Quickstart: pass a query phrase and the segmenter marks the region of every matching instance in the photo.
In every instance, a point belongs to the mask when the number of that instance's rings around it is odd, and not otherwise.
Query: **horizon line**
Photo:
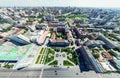
[[[88,7],[82,6],[0,6],[0,8],[16,8],[14,7],[18,8],[16,7],[21,8],[33,8],[31,7],[36,8],[40,8],[47,7],[45,8],[50,8],[54,7],[52,8],[59,7],[57,8],[62,7],[60,8],[64,7],[62,8],[66,7],[77,8],[97,8],[110,9],[120,9],[120,7],[97,7],[91,6],[93,7],[86,6]]]

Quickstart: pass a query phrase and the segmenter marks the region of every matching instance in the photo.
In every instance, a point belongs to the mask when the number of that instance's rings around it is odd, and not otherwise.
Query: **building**
[[[99,47],[103,45],[105,45],[105,43],[103,41],[99,40],[90,40],[86,42],[85,45],[93,47]]]
[[[88,64],[89,68],[91,68],[92,67],[95,71],[99,73],[103,72],[102,68],[101,67],[98,63],[97,61],[93,56],[89,50],[88,47],[84,46],[83,45],[80,49],[80,51],[83,56],[85,60]]]
[[[113,42],[106,37],[101,33],[100,32],[98,39],[103,41],[104,42],[106,47],[112,49],[116,47],[117,46],[113,43],[115,42]]]
[[[11,27],[11,25],[7,23],[3,23],[5,24],[0,24],[0,31],[3,31],[3,29],[8,29],[6,28]]]
[[[15,22],[13,19],[8,16],[6,16],[2,14],[0,14],[0,18],[4,20],[6,22],[12,24]]]
[[[83,29],[79,29],[76,27],[71,27],[71,30],[73,30],[72,33],[74,36],[76,36],[77,40],[79,38],[83,38],[91,36],[89,35],[91,34],[87,33],[87,30]],[[73,33],[74,33],[75,34],[73,34]]]
[[[107,24],[109,25],[104,25],[103,28],[106,29],[115,29],[117,26],[113,24]]]
[[[110,60],[114,58],[107,52],[102,52],[102,56],[108,60]]]
[[[48,21],[53,21],[55,18],[53,15],[49,14],[45,16],[45,20]]]
[[[42,23],[40,24],[35,26],[37,30],[48,30],[48,25],[44,23]]]
[[[115,60],[110,60],[111,66],[112,64],[115,68],[120,70],[120,60],[114,59]]]
[[[60,46],[68,46],[70,43],[69,39],[70,40],[69,38],[71,37],[67,37],[70,35],[68,33],[70,32],[67,32],[65,28],[61,27],[63,28],[54,28],[53,32],[51,36],[50,43],[50,45],[54,45],[55,47],[55,45]],[[66,39],[56,39],[56,36],[57,32],[60,32],[67,36]]]
[[[61,46],[68,46],[69,45],[69,41],[67,40],[57,39],[59,40],[50,40],[50,45],[56,46],[54,45]]]
[[[49,25],[47,26],[52,27],[65,27],[66,25],[66,23],[65,22],[53,21],[47,24]]]
[[[20,34],[18,35],[10,36],[9,39],[13,41],[17,42],[21,44],[25,44],[23,45],[28,44],[30,43],[30,40],[26,37]]]
[[[37,38],[37,41],[36,39],[37,44],[42,45],[43,45],[48,35],[48,31],[42,31],[44,32],[40,35],[41,36]]]

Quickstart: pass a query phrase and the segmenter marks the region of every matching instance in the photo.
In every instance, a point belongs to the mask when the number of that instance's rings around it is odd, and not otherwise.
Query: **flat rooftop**
[[[31,44],[27,45],[21,46],[16,45],[10,42],[7,42],[2,45],[0,45],[0,61],[4,60],[8,60],[6,61],[11,60],[19,60],[23,58],[26,54],[30,48],[31,46]]]

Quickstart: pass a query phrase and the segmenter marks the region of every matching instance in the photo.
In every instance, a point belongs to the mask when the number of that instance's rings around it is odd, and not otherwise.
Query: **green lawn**
[[[54,60],[54,53],[55,53],[53,49],[52,48],[48,48],[47,47],[46,52],[47,50],[44,62],[44,64],[46,64],[53,60]],[[53,54],[52,55],[49,59],[49,54]]]
[[[84,20],[88,20],[88,19],[85,15],[81,14],[72,14],[66,17],[71,18],[79,18]]]
[[[36,61],[35,64],[39,64],[38,63],[40,59],[40,55],[42,52],[44,48],[43,47],[40,51]]]
[[[60,48],[54,47],[52,47],[53,50],[57,52],[61,51],[60,50]]]
[[[67,36],[64,34],[59,32],[59,33],[56,34],[56,39],[62,38],[63,39],[67,39]]]
[[[56,60],[51,63],[48,65],[58,65],[58,61]]]
[[[75,66],[73,64],[66,60],[64,60],[63,65],[66,66]]]
[[[74,52],[74,49],[69,47],[68,47],[63,48],[61,50],[62,52],[66,52],[68,54],[66,55],[72,54],[72,58],[71,59],[68,55],[67,58],[68,59],[72,62],[77,65],[79,64],[78,56],[75,50]]]
[[[87,16],[82,14],[69,14],[71,15],[63,16],[56,16],[56,18],[71,18],[72,19],[79,18],[83,20],[88,20]]]
[[[78,55],[77,55],[76,51],[75,51],[72,49],[67,49],[67,55],[72,54],[72,58],[69,58],[69,55],[67,58],[75,64],[78,65],[79,63]]]

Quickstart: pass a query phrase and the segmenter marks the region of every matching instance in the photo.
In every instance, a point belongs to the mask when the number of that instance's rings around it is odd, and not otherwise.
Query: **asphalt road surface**
[[[81,73],[77,67],[73,67],[75,68],[54,68],[44,69],[42,76],[42,78],[114,78],[112,77],[116,78],[120,78],[120,74],[113,73],[111,74],[97,74],[93,71],[85,72]],[[41,70],[18,70],[20,71],[14,70],[15,71],[11,70],[0,70],[0,78],[40,78],[40,76]]]

